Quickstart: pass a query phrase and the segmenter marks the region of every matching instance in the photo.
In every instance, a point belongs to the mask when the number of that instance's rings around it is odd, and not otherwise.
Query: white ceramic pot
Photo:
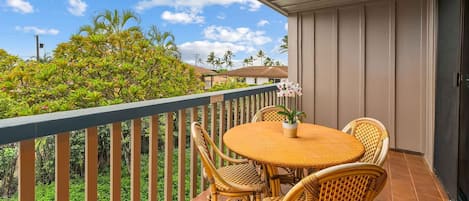
[[[287,137],[291,138],[295,138],[297,137],[297,133],[298,123],[296,122],[293,124],[291,124],[287,122],[282,122],[283,132],[283,134]]]

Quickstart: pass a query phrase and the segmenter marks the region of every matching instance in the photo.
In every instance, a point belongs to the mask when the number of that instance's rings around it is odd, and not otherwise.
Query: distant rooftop
[[[285,66],[251,66],[247,67],[244,67],[229,71],[221,74],[233,77],[255,77],[276,78],[288,78],[288,68]]]
[[[215,71],[205,68],[193,65],[188,64],[190,65],[190,66],[194,68],[195,72],[203,76],[210,76],[217,75],[217,73]]]

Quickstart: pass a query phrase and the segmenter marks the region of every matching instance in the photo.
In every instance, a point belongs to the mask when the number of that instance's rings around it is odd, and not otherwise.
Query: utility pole
[[[195,66],[197,66],[199,61],[199,58],[200,54],[196,53],[198,54],[194,54],[195,58]]]
[[[35,35],[36,43],[36,58],[39,63],[40,59],[40,51],[39,53],[40,48],[44,48],[44,44],[43,43],[39,43],[39,35]]]
[[[39,36],[37,35],[35,35],[36,43],[36,56],[38,63],[40,59],[39,50]]]

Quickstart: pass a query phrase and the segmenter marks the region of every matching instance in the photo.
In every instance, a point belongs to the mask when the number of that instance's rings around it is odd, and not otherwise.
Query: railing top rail
[[[182,109],[194,107],[211,103],[211,101],[230,100],[246,96],[253,95],[276,90],[276,86],[273,84],[269,85],[257,86],[245,88],[220,91],[166,98],[144,101],[114,105],[68,111],[51,113],[29,116],[4,119],[0,120],[0,145],[30,139],[56,134],[64,132],[82,129],[94,126],[103,125],[111,123],[149,116],[156,114],[175,111]],[[217,96],[217,99],[212,98]]]

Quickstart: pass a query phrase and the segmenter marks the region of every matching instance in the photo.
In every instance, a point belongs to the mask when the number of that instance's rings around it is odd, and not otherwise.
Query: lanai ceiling
[[[290,13],[294,13],[312,10],[315,9],[325,8],[340,5],[344,5],[356,3],[361,2],[370,1],[368,0],[259,0],[259,1],[276,10],[284,15],[288,15]]]

